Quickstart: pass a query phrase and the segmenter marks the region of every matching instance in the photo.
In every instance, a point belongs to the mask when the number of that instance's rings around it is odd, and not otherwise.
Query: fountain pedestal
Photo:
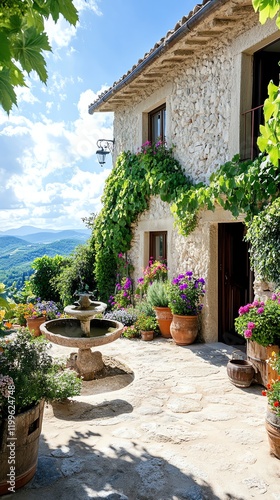
[[[70,357],[68,361],[68,367],[75,369],[80,377],[87,381],[95,379],[96,374],[100,372],[104,367],[104,365],[101,352],[97,351],[91,351],[91,349],[79,349],[77,353],[71,353]]]

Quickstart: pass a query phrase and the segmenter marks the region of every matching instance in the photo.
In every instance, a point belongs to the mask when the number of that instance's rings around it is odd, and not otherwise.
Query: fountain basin
[[[54,343],[62,346],[75,347],[81,349],[89,349],[93,347],[104,345],[113,341],[120,337],[123,329],[123,324],[117,321],[100,319],[95,318],[90,321],[90,325],[89,336],[85,336],[85,334],[81,327],[81,322],[77,319],[62,318],[48,321],[42,324],[40,327],[41,332],[45,335],[47,339]]]

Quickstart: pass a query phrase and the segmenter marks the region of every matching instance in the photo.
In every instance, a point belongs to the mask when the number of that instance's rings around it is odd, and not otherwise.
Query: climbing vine
[[[202,183],[194,184],[185,175],[179,163],[173,156],[172,148],[168,149],[162,144],[152,145],[146,142],[138,153],[124,152],[118,157],[116,164],[106,182],[103,198],[103,207],[96,219],[93,234],[93,242],[96,252],[95,276],[101,300],[107,300],[115,288],[118,254],[127,252],[130,248],[132,237],[132,224],[136,222],[139,215],[149,207],[149,198],[154,195],[159,195],[162,200],[169,203],[179,232],[186,237],[196,227],[198,211],[206,208],[214,211],[217,203],[237,217],[240,213],[245,215],[245,221],[249,224],[255,216],[272,203],[279,196],[280,176],[280,167],[272,164],[268,156],[260,156],[253,161],[241,162],[238,156],[227,162],[211,175],[209,186]]]
[[[153,146],[148,142],[143,145],[138,153],[124,152],[119,156],[113,169],[106,182],[102,199],[103,207],[96,219],[93,234],[93,240],[96,250],[95,276],[99,292],[100,298],[106,300],[114,290],[118,255],[129,250],[132,237],[132,224],[136,222],[139,215],[148,208],[150,196],[159,195],[162,200],[172,204],[176,199],[180,189],[188,190],[191,185],[190,181],[185,175],[178,161],[173,157],[172,148],[168,149],[160,142]]]

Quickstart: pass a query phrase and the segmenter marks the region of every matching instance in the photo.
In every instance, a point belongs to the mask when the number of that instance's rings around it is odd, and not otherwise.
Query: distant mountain
[[[74,230],[65,230],[57,232],[40,232],[24,235],[24,240],[33,243],[49,243],[57,241],[64,239],[75,239],[80,240],[81,243],[86,241],[86,240],[90,235],[90,230],[87,235],[87,233]],[[1,233],[0,236],[1,239]]]
[[[29,278],[34,271],[31,267],[31,265],[35,258],[46,255],[52,257],[56,255],[69,256],[77,246],[86,242],[88,238],[87,234],[82,235],[78,232],[75,238],[66,238],[46,243],[31,242],[24,239],[8,235],[0,235],[0,282],[4,282],[6,286],[10,286],[15,282],[18,289],[22,287],[25,280]],[[76,231],[63,231],[58,233],[65,235],[76,233]]]
[[[0,236],[5,235],[10,235],[20,237],[29,235],[37,233],[59,233],[64,232],[64,230],[56,229],[49,229],[37,228],[33,226],[21,226],[21,227],[8,230],[4,231],[0,231]],[[76,233],[81,234],[90,235],[91,231],[90,230],[85,228],[86,229],[72,229],[68,231]],[[60,239],[62,238],[57,238]]]

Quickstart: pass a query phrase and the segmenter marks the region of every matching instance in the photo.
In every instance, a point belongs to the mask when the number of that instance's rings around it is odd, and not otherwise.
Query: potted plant
[[[34,338],[27,328],[23,328],[17,332],[14,338],[8,338],[0,340],[0,495],[11,492],[27,483],[34,475],[37,467],[38,447],[43,415],[44,401],[60,400],[80,393],[81,383],[75,372],[64,368],[62,364],[55,362],[49,354],[47,341],[42,338]]]
[[[52,301],[41,301],[40,298],[37,298],[35,303],[29,303],[25,305],[24,311],[24,315],[26,319],[27,326],[34,336],[37,336],[41,334],[40,329],[40,325],[49,320],[58,318],[61,314],[58,307],[56,303]]]
[[[256,380],[263,385],[267,386],[271,379],[275,378],[277,374],[271,365],[266,362],[271,356],[272,351],[279,352],[280,340],[280,292],[272,294],[271,298],[268,298],[265,302],[257,300],[239,308],[239,315],[235,320],[235,325],[237,333],[243,336],[247,341],[247,354],[248,360],[252,362],[256,370]]]
[[[273,351],[271,357],[268,361],[268,364],[272,366],[273,370],[276,372],[277,376],[274,380],[267,384],[267,389],[261,393],[266,396],[267,396],[268,404],[266,419],[266,427],[270,448],[271,453],[279,459],[280,459],[280,354]]]
[[[169,283],[167,288],[168,292],[169,304],[173,317],[170,328],[171,335],[177,345],[188,345],[194,342],[197,336],[198,330],[198,317],[203,307],[201,300],[205,293],[205,282],[204,278],[198,278],[194,276],[192,271],[187,271],[186,273],[180,274]]]
[[[167,282],[162,280],[157,280],[150,285],[147,290],[147,300],[153,307],[155,311],[156,317],[158,321],[159,329],[162,336],[166,338],[171,338],[170,327],[172,320],[172,313],[170,308],[168,305]]]
[[[154,333],[158,326],[157,320],[154,316],[148,315],[144,313],[140,313],[135,324],[135,327],[140,331],[142,340],[152,340],[154,336]]]

